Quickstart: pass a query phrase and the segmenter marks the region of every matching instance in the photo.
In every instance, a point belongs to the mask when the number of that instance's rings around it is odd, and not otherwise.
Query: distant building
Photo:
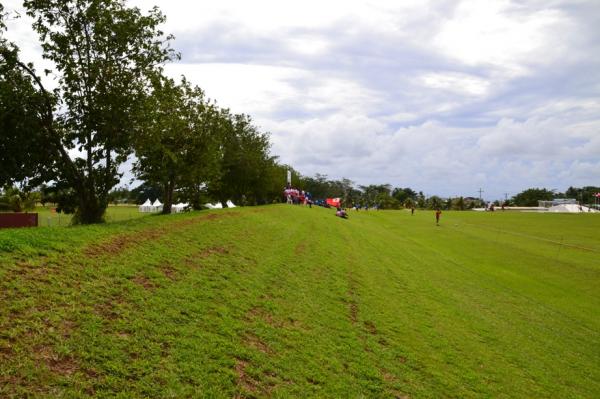
[[[550,201],[543,200],[539,200],[538,202],[538,206],[541,207],[545,208],[549,208],[553,206],[564,205],[577,205],[578,203],[576,199],[572,199],[561,198],[557,199],[554,199]]]

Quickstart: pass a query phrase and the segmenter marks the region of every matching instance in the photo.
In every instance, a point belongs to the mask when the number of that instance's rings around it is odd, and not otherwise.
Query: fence
[[[5,228],[28,227],[38,227],[38,213],[0,213],[0,228]]]

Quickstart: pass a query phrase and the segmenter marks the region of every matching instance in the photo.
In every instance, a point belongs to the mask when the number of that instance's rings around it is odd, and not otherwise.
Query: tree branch
[[[43,85],[41,81],[31,68],[24,63],[16,59],[16,64],[32,77],[39,88],[44,95],[44,99],[46,104],[46,112],[44,125],[48,133],[50,138],[57,148],[62,160],[68,165],[75,183],[81,186],[82,182],[82,179],[78,171],[68,153],[64,147],[59,136],[56,132],[53,125],[54,118],[53,115],[53,107],[50,99],[50,95]]]

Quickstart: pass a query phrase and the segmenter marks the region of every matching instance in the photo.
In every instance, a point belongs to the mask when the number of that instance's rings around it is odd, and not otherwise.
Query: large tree
[[[209,186],[211,195],[223,204],[228,200],[244,205],[254,205],[269,202],[269,183],[265,176],[271,165],[275,162],[275,158],[269,155],[270,145],[268,134],[260,132],[253,124],[249,116],[242,114],[231,115],[228,110],[221,110],[219,134],[220,145],[219,152],[220,159],[218,177],[212,180]]]
[[[191,86],[185,79],[180,85],[170,78],[158,77],[154,82],[153,92],[146,104],[148,116],[144,125],[144,132],[136,138],[135,143],[137,160],[134,169],[139,179],[161,187],[163,194],[163,213],[170,213],[177,188],[182,192],[180,197],[192,202],[195,208],[199,206],[198,198],[200,190],[214,175],[217,168],[217,134],[219,114],[215,106],[205,99],[204,93],[201,89]]]
[[[81,223],[101,222],[108,203],[108,193],[119,181],[118,167],[132,152],[132,136],[138,132],[143,113],[143,104],[148,88],[149,77],[156,75],[165,61],[177,55],[168,46],[169,37],[165,37],[158,27],[165,19],[156,7],[144,16],[138,8],[128,8],[123,0],[26,0],[24,4],[28,13],[34,20],[34,28],[40,36],[44,57],[55,64],[58,87],[54,94],[47,91],[31,66],[18,61],[14,62],[20,71],[35,83],[37,93],[45,98],[43,110],[39,112],[38,119],[42,129],[42,140],[34,140],[32,146],[36,146],[53,161],[43,163],[44,171],[41,180],[54,180],[59,186],[73,189],[76,211],[74,221]],[[29,144],[33,141],[22,131],[14,131],[20,142]]]

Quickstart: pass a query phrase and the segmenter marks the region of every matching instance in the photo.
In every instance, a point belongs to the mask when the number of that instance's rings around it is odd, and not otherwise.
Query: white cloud
[[[129,0],[130,4],[147,8],[156,3],[168,17],[163,31],[176,34],[174,46],[183,52],[183,63],[167,65],[167,73],[175,77],[182,74],[206,90],[208,96],[236,112],[249,113],[264,130],[272,132],[273,152],[305,174],[324,173],[334,177],[348,177],[360,183],[388,183],[413,187],[429,193],[474,195],[480,186],[491,199],[532,186],[564,189],[569,185],[597,184],[600,143],[600,2],[527,1],[459,1],[309,0],[301,2],[223,0],[218,2],[196,2],[176,0]],[[20,43],[24,57],[42,65],[36,38],[25,19],[9,24],[9,37]],[[7,10],[18,6],[21,0],[4,1]]]
[[[552,39],[557,39],[567,23],[565,16],[559,11],[545,8],[531,10],[520,4],[513,3],[507,0],[495,1],[485,1],[469,0],[460,2],[453,15],[442,27],[434,42],[439,49],[449,55],[469,64],[492,64],[508,70],[515,74],[530,72],[525,64],[532,61],[539,62],[540,58],[532,59],[532,56],[543,56],[543,59],[553,61],[556,57],[556,42]],[[553,45],[553,54],[544,51]]]

